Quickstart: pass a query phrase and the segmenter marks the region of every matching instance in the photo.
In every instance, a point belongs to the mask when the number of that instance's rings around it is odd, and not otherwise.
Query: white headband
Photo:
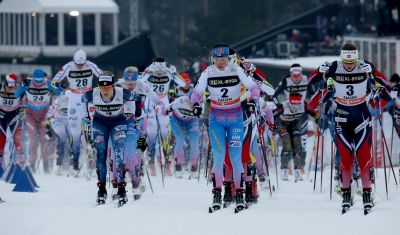
[[[342,62],[347,63],[352,63],[356,62],[359,58],[358,50],[341,50],[340,59],[341,57]]]
[[[297,75],[298,74],[302,73],[302,67],[293,67],[291,68],[290,69],[290,73]]]

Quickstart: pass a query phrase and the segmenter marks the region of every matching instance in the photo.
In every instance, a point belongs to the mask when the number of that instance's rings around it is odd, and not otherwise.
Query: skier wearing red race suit
[[[367,96],[373,89],[378,88],[382,98],[386,99],[390,88],[384,76],[378,71],[374,67],[371,63],[358,59],[358,52],[356,47],[351,44],[345,44],[341,51],[341,61],[336,61],[319,66],[319,72],[324,74],[327,79],[327,86],[323,89],[322,94],[316,94],[310,102],[309,108],[314,109],[321,103],[320,99],[325,102],[332,98],[333,100],[336,138],[340,155],[340,168],[342,173],[341,186],[343,194],[343,200],[342,204],[343,210],[347,210],[352,204],[350,183],[353,169],[353,157],[357,157],[360,169],[360,173],[363,189],[363,201],[365,209],[371,209],[373,205],[371,197],[371,186],[374,181],[373,163],[371,155],[371,139],[372,141],[371,115],[368,108],[368,103]],[[371,101],[376,105],[377,101]]]

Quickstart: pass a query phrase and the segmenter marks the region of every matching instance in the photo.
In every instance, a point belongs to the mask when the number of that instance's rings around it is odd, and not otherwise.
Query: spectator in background
[[[343,35],[350,36],[354,36],[358,35],[358,31],[354,26],[349,23],[349,24],[346,25]]]

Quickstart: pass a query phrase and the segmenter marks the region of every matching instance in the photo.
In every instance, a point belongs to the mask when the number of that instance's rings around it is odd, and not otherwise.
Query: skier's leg
[[[52,128],[57,136],[58,141],[57,142],[57,152],[58,158],[57,156],[56,164],[57,166],[61,166],[63,162],[64,154],[64,147],[66,144],[68,136],[67,130],[67,126],[64,125],[64,121],[61,119],[52,119],[51,124]]]
[[[399,138],[400,138],[400,109],[399,107],[395,107],[394,109],[392,118],[394,127],[395,127],[396,132]]]
[[[127,168],[131,177],[132,183],[138,185],[140,182],[140,155],[138,159],[138,156],[137,141],[140,135],[140,131],[136,129],[134,124],[135,123],[131,122],[128,125],[128,130],[126,135],[126,139],[124,151],[124,156],[126,163]]]
[[[368,113],[365,113],[365,118],[355,129],[355,144],[356,154],[360,170],[360,176],[362,183],[364,189],[370,189],[373,182],[373,178],[374,174],[373,171],[373,162],[371,154],[372,134],[372,129],[370,125],[370,118],[368,117]]]
[[[6,132],[3,127],[3,123],[5,124],[5,128],[7,128],[7,124],[6,124],[5,120],[0,120],[0,125],[1,123],[0,128],[0,158],[1,158],[0,162],[0,166],[1,166],[4,160],[3,158],[4,150],[6,142]]]
[[[288,180],[288,164],[292,157],[293,152],[291,143],[291,139],[290,134],[288,128],[288,123],[283,121],[278,117],[275,121],[276,126],[281,138],[282,142],[281,162],[282,176],[282,180]]]
[[[109,131],[106,126],[99,122],[94,120],[92,126],[92,133],[93,139],[97,140],[98,141],[94,141],[94,146],[96,150],[96,171],[98,176],[98,180],[100,183],[105,185],[106,183],[107,167],[106,163],[107,157],[108,143],[109,135]]]
[[[230,119],[228,119],[227,124],[227,137],[229,154],[232,165],[233,171],[233,179],[236,189],[243,189],[243,177],[244,171],[242,163],[242,144],[244,131],[243,126],[243,121],[242,116]]]
[[[353,162],[354,157],[352,145],[353,143],[354,132],[351,125],[346,125],[346,122],[340,122],[336,121],[336,137],[338,144],[337,149],[341,153],[340,160],[341,179],[342,185],[341,184],[342,189],[350,189],[351,181],[352,180]]]
[[[13,136],[13,139],[16,152],[16,159],[18,164],[24,165],[27,159],[24,159],[22,155],[22,126],[19,120],[16,120],[11,126],[10,124],[10,129]]]
[[[301,121],[303,121],[301,119],[297,119],[293,121],[292,120],[291,126],[292,134],[291,138],[293,150],[293,157],[294,169],[297,170],[295,169],[299,170],[302,166],[303,161],[302,158],[302,152],[301,133],[302,125]]]
[[[26,125],[29,137],[29,152],[28,150],[29,156],[29,161],[31,169],[34,171],[36,170],[36,162],[38,159],[37,152],[39,144],[39,139],[37,133],[37,127],[35,119],[36,116],[34,111],[29,110],[31,109],[26,109]]]
[[[200,130],[199,132],[199,122],[197,118],[195,118],[190,120],[188,128],[189,128],[188,134],[190,149],[191,170],[191,172],[196,172],[197,171],[197,167],[199,151],[199,141],[203,141],[199,139]]]
[[[118,123],[118,125],[114,126],[111,131],[111,138],[114,156],[115,156],[115,165],[117,182],[118,184],[125,183],[125,171],[124,150],[126,138],[126,133],[127,125],[122,123]]]
[[[38,129],[36,130],[39,135],[38,136],[39,141],[40,145],[41,153],[40,152],[43,162],[43,168],[45,173],[49,173],[50,171],[50,161],[49,146],[48,144],[49,142],[45,137],[46,130],[45,127],[46,116],[48,111],[48,108],[45,109],[39,112],[37,112],[37,125]]]
[[[210,126],[209,131],[210,141],[213,153],[214,159],[212,168],[213,180],[213,187],[216,188],[221,189],[223,180],[223,166],[225,154],[225,150],[226,146],[225,147],[226,137],[226,131],[220,120],[216,117],[211,114],[210,117]]]
[[[183,126],[183,122],[178,119],[173,114],[171,117],[170,123],[175,139],[174,156],[176,160],[176,166],[175,166],[177,171],[181,171],[182,167],[184,163],[184,142],[185,138],[184,134],[182,130]]]
[[[304,173],[304,169],[306,162],[307,150],[307,143],[308,125],[308,114],[306,113],[305,112],[301,118],[301,142],[302,146],[301,153],[301,165],[300,167]]]
[[[72,140],[72,144],[73,162],[72,160],[74,170],[79,170],[80,145],[81,140],[82,124],[82,113],[81,94],[69,93],[68,100],[68,115],[69,133],[71,134]]]
[[[263,159],[262,159],[259,147],[258,139],[256,135],[252,140],[251,147],[251,151],[254,156],[256,159],[256,165],[257,171],[259,175],[265,175],[265,171],[263,163]]]

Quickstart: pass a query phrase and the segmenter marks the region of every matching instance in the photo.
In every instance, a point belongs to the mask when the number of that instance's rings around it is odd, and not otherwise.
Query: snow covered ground
[[[395,188],[393,179],[390,180],[389,193],[389,200],[385,199],[383,179],[383,171],[379,172],[377,192],[378,202],[374,211],[368,216],[363,215],[361,197],[357,195],[354,208],[345,215],[341,215],[339,196],[334,193],[332,202],[329,198],[329,168],[325,168],[323,192],[319,193],[319,181],[317,191],[313,193],[313,183],[308,180],[296,183],[292,182],[279,182],[279,190],[270,197],[268,191],[262,191],[258,204],[252,206],[248,210],[238,214],[233,214],[233,208],[228,208],[213,214],[208,214],[208,207],[211,202],[211,184],[207,186],[204,178],[200,181],[183,179],[167,178],[165,187],[163,190],[160,177],[152,177],[155,193],[153,195],[148,187],[141,200],[134,202],[130,191],[128,204],[121,208],[117,208],[116,204],[109,200],[105,206],[95,206],[95,199],[97,190],[94,177],[90,182],[83,178],[68,178],[64,176],[45,175],[39,174],[35,176],[40,186],[39,193],[20,193],[12,192],[12,185],[0,181],[0,195],[6,202],[0,204],[0,228],[1,234],[8,235],[33,234],[31,235],[127,234],[257,234],[314,234],[318,233],[329,234],[364,234],[398,234],[398,228],[400,217],[400,192]],[[271,178],[274,185],[275,179]]]
[[[39,173],[35,176],[40,188],[37,193],[18,193],[10,191],[15,187],[0,180],[0,197],[7,202],[0,204],[0,235],[80,235],[93,234],[97,235],[124,234],[188,234],[193,235],[232,234],[318,234],[383,234],[388,235],[397,234],[400,218],[400,194],[391,175],[389,185],[389,200],[386,200],[383,169],[378,172],[376,192],[377,202],[375,209],[371,214],[364,217],[362,207],[362,198],[356,194],[356,203],[352,210],[345,215],[341,215],[341,199],[335,192],[331,201],[329,197],[329,180],[330,174],[328,149],[325,155],[325,164],[322,193],[320,193],[320,174],[318,173],[317,190],[313,193],[313,172],[307,180],[307,172],[304,181],[295,183],[292,177],[290,182],[279,182],[279,189],[270,197],[268,191],[261,191],[259,203],[236,215],[232,207],[212,214],[207,213],[212,200],[211,183],[207,185],[205,179],[195,180],[168,178],[163,189],[160,176],[152,178],[154,193],[153,195],[148,187],[141,200],[133,201],[130,186],[128,187],[129,203],[120,209],[109,199],[106,205],[96,206],[95,201],[97,190],[95,177],[88,182],[85,177],[78,178],[50,175]],[[391,127],[391,119],[385,114],[385,136],[390,139]],[[394,160],[396,164],[400,142],[396,136],[394,144]],[[309,138],[308,151],[311,153],[313,138]],[[271,171],[272,182],[276,188],[275,172]],[[396,175],[400,171],[397,166]]]

